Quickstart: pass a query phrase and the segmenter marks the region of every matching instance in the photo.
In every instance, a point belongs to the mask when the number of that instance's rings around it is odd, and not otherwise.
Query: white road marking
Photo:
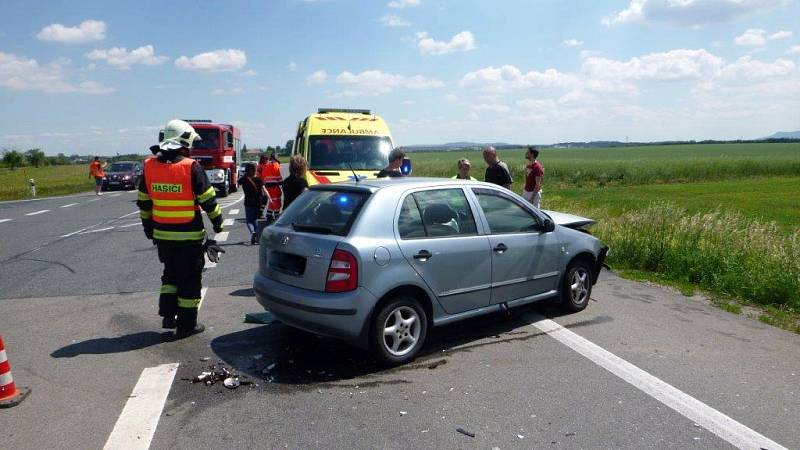
[[[112,225],[111,227],[107,227],[98,229],[94,229],[84,232],[83,234],[95,233],[98,232],[106,231],[114,229],[114,228]]]
[[[200,303],[198,305],[198,310],[201,308],[202,304],[208,290],[209,289],[205,287],[201,289]]]
[[[0,219],[0,223],[2,223],[7,222],[13,220],[11,219]]]
[[[238,203],[244,199],[244,197],[242,194],[240,197],[235,200],[231,202],[224,205],[221,205],[221,209],[224,209],[234,205]]]
[[[172,363],[144,369],[112,431],[103,449],[148,449],[150,445],[155,432],[178,367],[179,363]]]
[[[141,225],[141,222],[136,222],[128,224],[119,226],[118,228],[125,228],[134,226],[139,225]]]
[[[208,258],[207,254],[204,254],[205,265],[204,266],[204,270],[211,269],[209,268],[214,268],[218,265],[217,264],[216,262],[211,262]]]
[[[32,216],[45,213],[51,211],[47,209],[44,210],[42,210],[25,214],[27,216]]]
[[[60,206],[62,208],[66,208],[80,204],[78,203],[71,203],[69,204],[68,204]]]
[[[784,449],[786,448],[663,381],[554,322],[536,313],[531,313],[526,315],[535,327],[625,381],[718,436],[738,448],[749,448]]]
[[[234,219],[228,218],[230,219],[225,219],[222,224],[223,227],[227,226],[231,226],[234,225]]]
[[[240,210],[241,209],[231,209],[229,212],[230,215],[235,215],[239,214]]]
[[[99,196],[98,198],[93,198],[95,199],[88,200],[88,202],[92,202],[100,200]]]
[[[218,233],[214,236],[214,240],[220,242],[228,241],[227,240],[229,236],[229,232],[225,231]]]
[[[79,234],[96,226],[114,222],[115,221],[120,220],[135,214],[137,214],[140,212],[137,210],[132,212],[108,221],[98,223],[81,229],[61,236],[59,237],[64,238],[71,237],[71,236]]]
[[[123,194],[121,193],[117,193],[109,195],[111,197],[117,197]]]

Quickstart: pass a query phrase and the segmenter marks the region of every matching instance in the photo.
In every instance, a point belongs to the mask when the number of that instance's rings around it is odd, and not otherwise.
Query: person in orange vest
[[[107,167],[107,163],[102,163],[99,157],[95,156],[93,161],[90,165],[89,171],[90,169],[89,177],[94,178],[95,182],[95,192],[97,196],[102,195],[101,190],[102,190],[103,178],[105,177],[104,168]]]
[[[162,318],[162,328],[175,329],[175,338],[184,338],[201,332],[206,328],[197,322],[198,310],[201,302],[202,272],[205,263],[204,254],[208,255],[209,261],[216,262],[223,251],[213,240],[208,240],[200,210],[204,209],[216,233],[222,232],[222,211],[216,200],[215,191],[199,163],[188,157],[194,141],[201,139],[189,123],[179,120],[171,120],[165,127],[162,141],[150,150],[156,155],[145,160],[137,201],[145,234],[157,246],[159,259],[164,265],[159,300],[159,314]]]
[[[282,182],[280,167],[280,163],[277,158],[275,152],[272,152],[269,158],[265,163],[261,164],[261,170],[260,175],[265,186],[272,183],[272,186],[267,188],[268,195],[268,199],[265,217],[269,223],[274,222],[279,215],[282,205],[282,192],[280,187],[274,184]]]

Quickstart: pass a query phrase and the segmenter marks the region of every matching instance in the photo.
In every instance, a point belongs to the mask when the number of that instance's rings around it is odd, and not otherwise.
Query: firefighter
[[[222,212],[216,201],[215,191],[199,163],[188,157],[194,141],[201,139],[189,123],[179,120],[172,120],[167,123],[160,143],[150,149],[156,156],[145,160],[137,201],[145,234],[157,247],[159,260],[164,264],[159,301],[159,315],[163,317],[162,328],[175,329],[175,338],[184,338],[204,331],[204,326],[196,321],[201,299],[201,281],[205,252],[211,261],[216,262],[223,250],[207,237],[200,209],[205,210],[215,232],[222,232]]]
[[[282,191],[280,187],[274,184],[282,181],[280,167],[280,163],[277,158],[275,152],[272,152],[269,158],[265,163],[261,164],[261,171],[260,175],[264,184],[272,183],[272,186],[267,188],[268,198],[265,217],[268,223],[274,222],[277,218],[280,212],[282,205]]]

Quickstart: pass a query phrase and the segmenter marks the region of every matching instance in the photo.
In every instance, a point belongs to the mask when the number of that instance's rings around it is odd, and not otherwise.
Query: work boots
[[[179,306],[177,317],[177,328],[174,336],[178,339],[185,338],[203,332],[205,328],[202,324],[197,324],[197,319],[198,309],[194,308],[180,308]]]
[[[205,329],[203,324],[198,323],[194,325],[194,327],[189,329],[183,328],[177,328],[175,334],[175,339],[181,339],[189,337],[196,334],[202,333]]]

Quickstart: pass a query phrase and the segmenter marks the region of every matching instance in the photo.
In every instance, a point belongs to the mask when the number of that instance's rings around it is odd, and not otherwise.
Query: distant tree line
[[[40,149],[34,148],[26,151],[12,150],[6,150],[2,152],[1,166],[14,170],[18,168],[27,166],[34,167],[55,166],[77,164],[86,164],[94,157],[87,155],[80,155],[76,154],[68,155],[59,152],[56,156],[48,156]],[[146,155],[134,154],[118,154],[112,157],[104,158],[111,162],[122,160],[135,160],[140,161],[145,159]]]

